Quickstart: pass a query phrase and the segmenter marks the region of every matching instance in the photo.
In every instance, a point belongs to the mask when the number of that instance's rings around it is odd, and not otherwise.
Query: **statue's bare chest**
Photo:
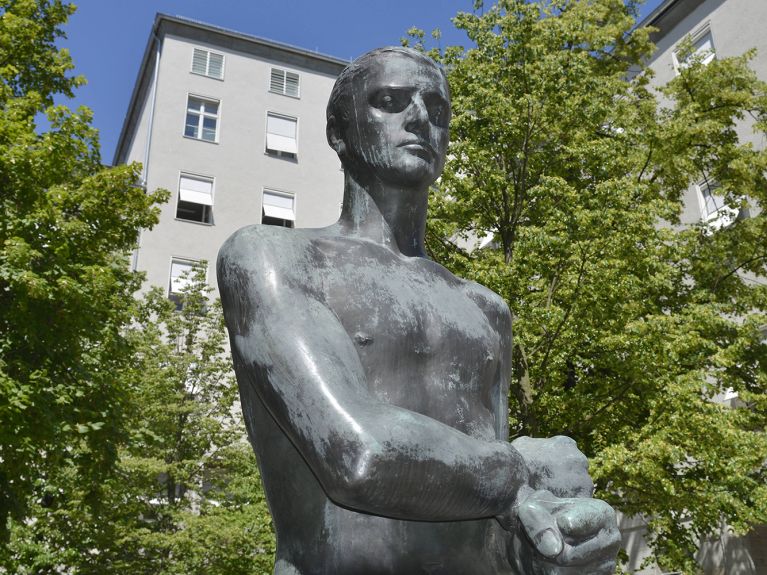
[[[339,255],[324,275],[322,289],[325,302],[338,317],[358,351],[371,392],[382,400],[426,414],[468,431],[475,427],[490,429],[492,415],[488,412],[486,399],[495,377],[500,353],[500,336],[493,328],[479,296],[472,292],[472,285],[456,278],[439,266],[427,260],[376,253],[348,258]]]
[[[456,344],[463,345],[470,341],[487,346],[493,338],[486,313],[472,296],[469,285],[433,262],[418,258],[404,258],[378,250],[365,258],[363,253],[352,257],[336,256],[324,275],[322,288],[324,300],[362,346],[374,343],[371,337],[408,339],[408,343],[403,342],[403,351],[409,348],[414,353],[428,354],[433,346],[450,346],[454,338]]]

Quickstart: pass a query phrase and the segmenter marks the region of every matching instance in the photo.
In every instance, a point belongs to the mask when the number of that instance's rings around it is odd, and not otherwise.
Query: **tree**
[[[767,217],[757,209],[767,201],[766,153],[739,142],[737,131],[745,125],[763,133],[767,116],[767,88],[748,67],[750,54],[705,65],[694,58],[659,95],[650,86],[652,73],[641,64],[653,49],[646,28],[633,29],[635,6],[622,0],[502,0],[478,13],[457,15],[453,23],[466,32],[473,47],[431,51],[448,69],[453,105],[450,159],[432,200],[428,237],[431,255],[458,273],[486,285],[506,297],[514,317],[513,399],[510,416],[512,433],[547,436],[563,432],[574,437],[590,459],[601,495],[625,513],[646,515],[657,560],[668,568],[693,573],[695,548],[704,537],[718,533],[724,521],[738,534],[767,519],[767,437],[767,348],[762,330],[767,323],[767,287],[753,278],[767,276]],[[727,205],[736,212],[749,209],[752,215],[720,228],[680,224],[683,191],[699,180],[715,181]],[[743,408],[735,410],[710,400],[729,389],[737,391]],[[488,248],[471,251],[459,248],[460,240],[488,235],[494,239]]]
[[[129,271],[127,252],[134,247],[139,229],[150,227],[158,220],[155,203],[167,197],[164,191],[148,194],[137,185],[139,168],[135,165],[104,170],[100,164],[97,133],[90,125],[91,113],[84,107],[75,112],[54,103],[55,96],[70,97],[84,79],[69,74],[73,67],[68,52],[55,44],[73,7],[59,0],[2,0],[0,6],[0,200],[3,215],[0,228],[0,540],[7,537],[7,518],[24,516],[28,496],[52,474],[73,465],[95,486],[108,472],[115,457],[114,440],[123,434],[125,388],[119,376],[128,367],[129,347],[120,330],[130,322],[133,294],[140,285],[140,276]],[[48,130],[38,127],[39,116],[47,117]]]
[[[136,350],[125,423],[131,435],[118,445],[117,472],[100,485],[94,502],[83,505],[87,492],[78,476],[70,471],[57,476],[48,484],[48,497],[34,508],[34,523],[16,524],[11,541],[11,558],[6,564],[7,571],[21,574],[60,571],[82,574],[123,573],[155,575],[271,574],[275,544],[268,511],[252,449],[245,440],[245,431],[237,404],[238,395],[227,348],[220,300],[209,302],[204,265],[195,270],[178,302],[179,311],[158,287],[149,292],[141,302],[135,323],[127,336]]]

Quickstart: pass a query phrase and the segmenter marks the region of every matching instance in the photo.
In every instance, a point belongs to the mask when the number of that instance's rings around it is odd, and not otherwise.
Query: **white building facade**
[[[218,249],[236,229],[255,223],[293,227],[319,227],[334,223],[340,212],[344,177],[338,157],[327,143],[325,133],[325,108],[334,82],[347,61],[177,17],[158,14],[153,26],[116,149],[114,164],[143,163],[142,184],[149,190],[164,188],[173,193],[154,229],[142,232],[132,266],[147,273],[147,284],[164,286],[172,297],[183,285],[182,274],[196,262],[208,261],[208,282],[215,287],[215,262]]]

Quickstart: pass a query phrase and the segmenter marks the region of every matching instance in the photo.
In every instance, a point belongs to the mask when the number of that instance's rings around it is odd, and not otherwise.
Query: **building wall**
[[[215,260],[219,247],[237,228],[261,222],[263,189],[267,188],[293,193],[295,198],[296,227],[320,227],[333,223],[339,215],[343,188],[343,174],[339,159],[325,140],[325,107],[336,76],[332,71],[314,69],[311,57],[287,59],[276,50],[269,59],[269,49],[251,53],[239,49],[244,43],[228,43],[219,33],[196,30],[193,38],[188,37],[181,26],[163,35],[152,122],[149,160],[145,168],[147,189],[165,188],[172,192],[171,200],[163,206],[159,224],[152,230],[143,232],[134,262],[135,268],[146,272],[149,285],[168,286],[172,258],[208,261],[208,281],[215,287]],[[176,218],[180,172],[214,178],[213,224],[192,222]],[[219,101],[217,142],[211,142],[185,137],[184,131],[188,98],[190,94]],[[267,111],[298,118],[297,159],[286,159],[267,153],[265,148]],[[144,162],[152,98],[152,71],[148,65],[144,79],[146,83],[131,144],[127,148],[124,160]],[[221,80],[190,72],[194,47],[206,49],[224,55],[224,74]],[[300,78],[300,98],[269,92],[269,81],[272,67],[298,73]]]

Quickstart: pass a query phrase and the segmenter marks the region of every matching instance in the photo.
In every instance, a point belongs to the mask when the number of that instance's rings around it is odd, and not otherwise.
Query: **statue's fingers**
[[[598,499],[580,498],[568,500],[573,504],[557,513],[557,524],[566,542],[573,544],[585,539],[589,539],[601,531],[607,529],[617,529],[617,520],[615,512],[606,502]]]
[[[557,557],[563,551],[564,543],[559,532],[556,518],[533,496],[521,504],[518,509],[518,517],[527,536],[537,551],[547,558]]]
[[[614,569],[617,554],[621,541],[620,531],[615,527],[601,530],[593,537],[574,545],[565,544],[562,553],[557,558],[556,562],[561,565],[571,566],[580,565],[590,565],[595,570],[588,573],[602,573],[602,570],[596,569],[596,565],[601,565],[606,573],[610,573],[614,571],[607,571],[608,567]]]

